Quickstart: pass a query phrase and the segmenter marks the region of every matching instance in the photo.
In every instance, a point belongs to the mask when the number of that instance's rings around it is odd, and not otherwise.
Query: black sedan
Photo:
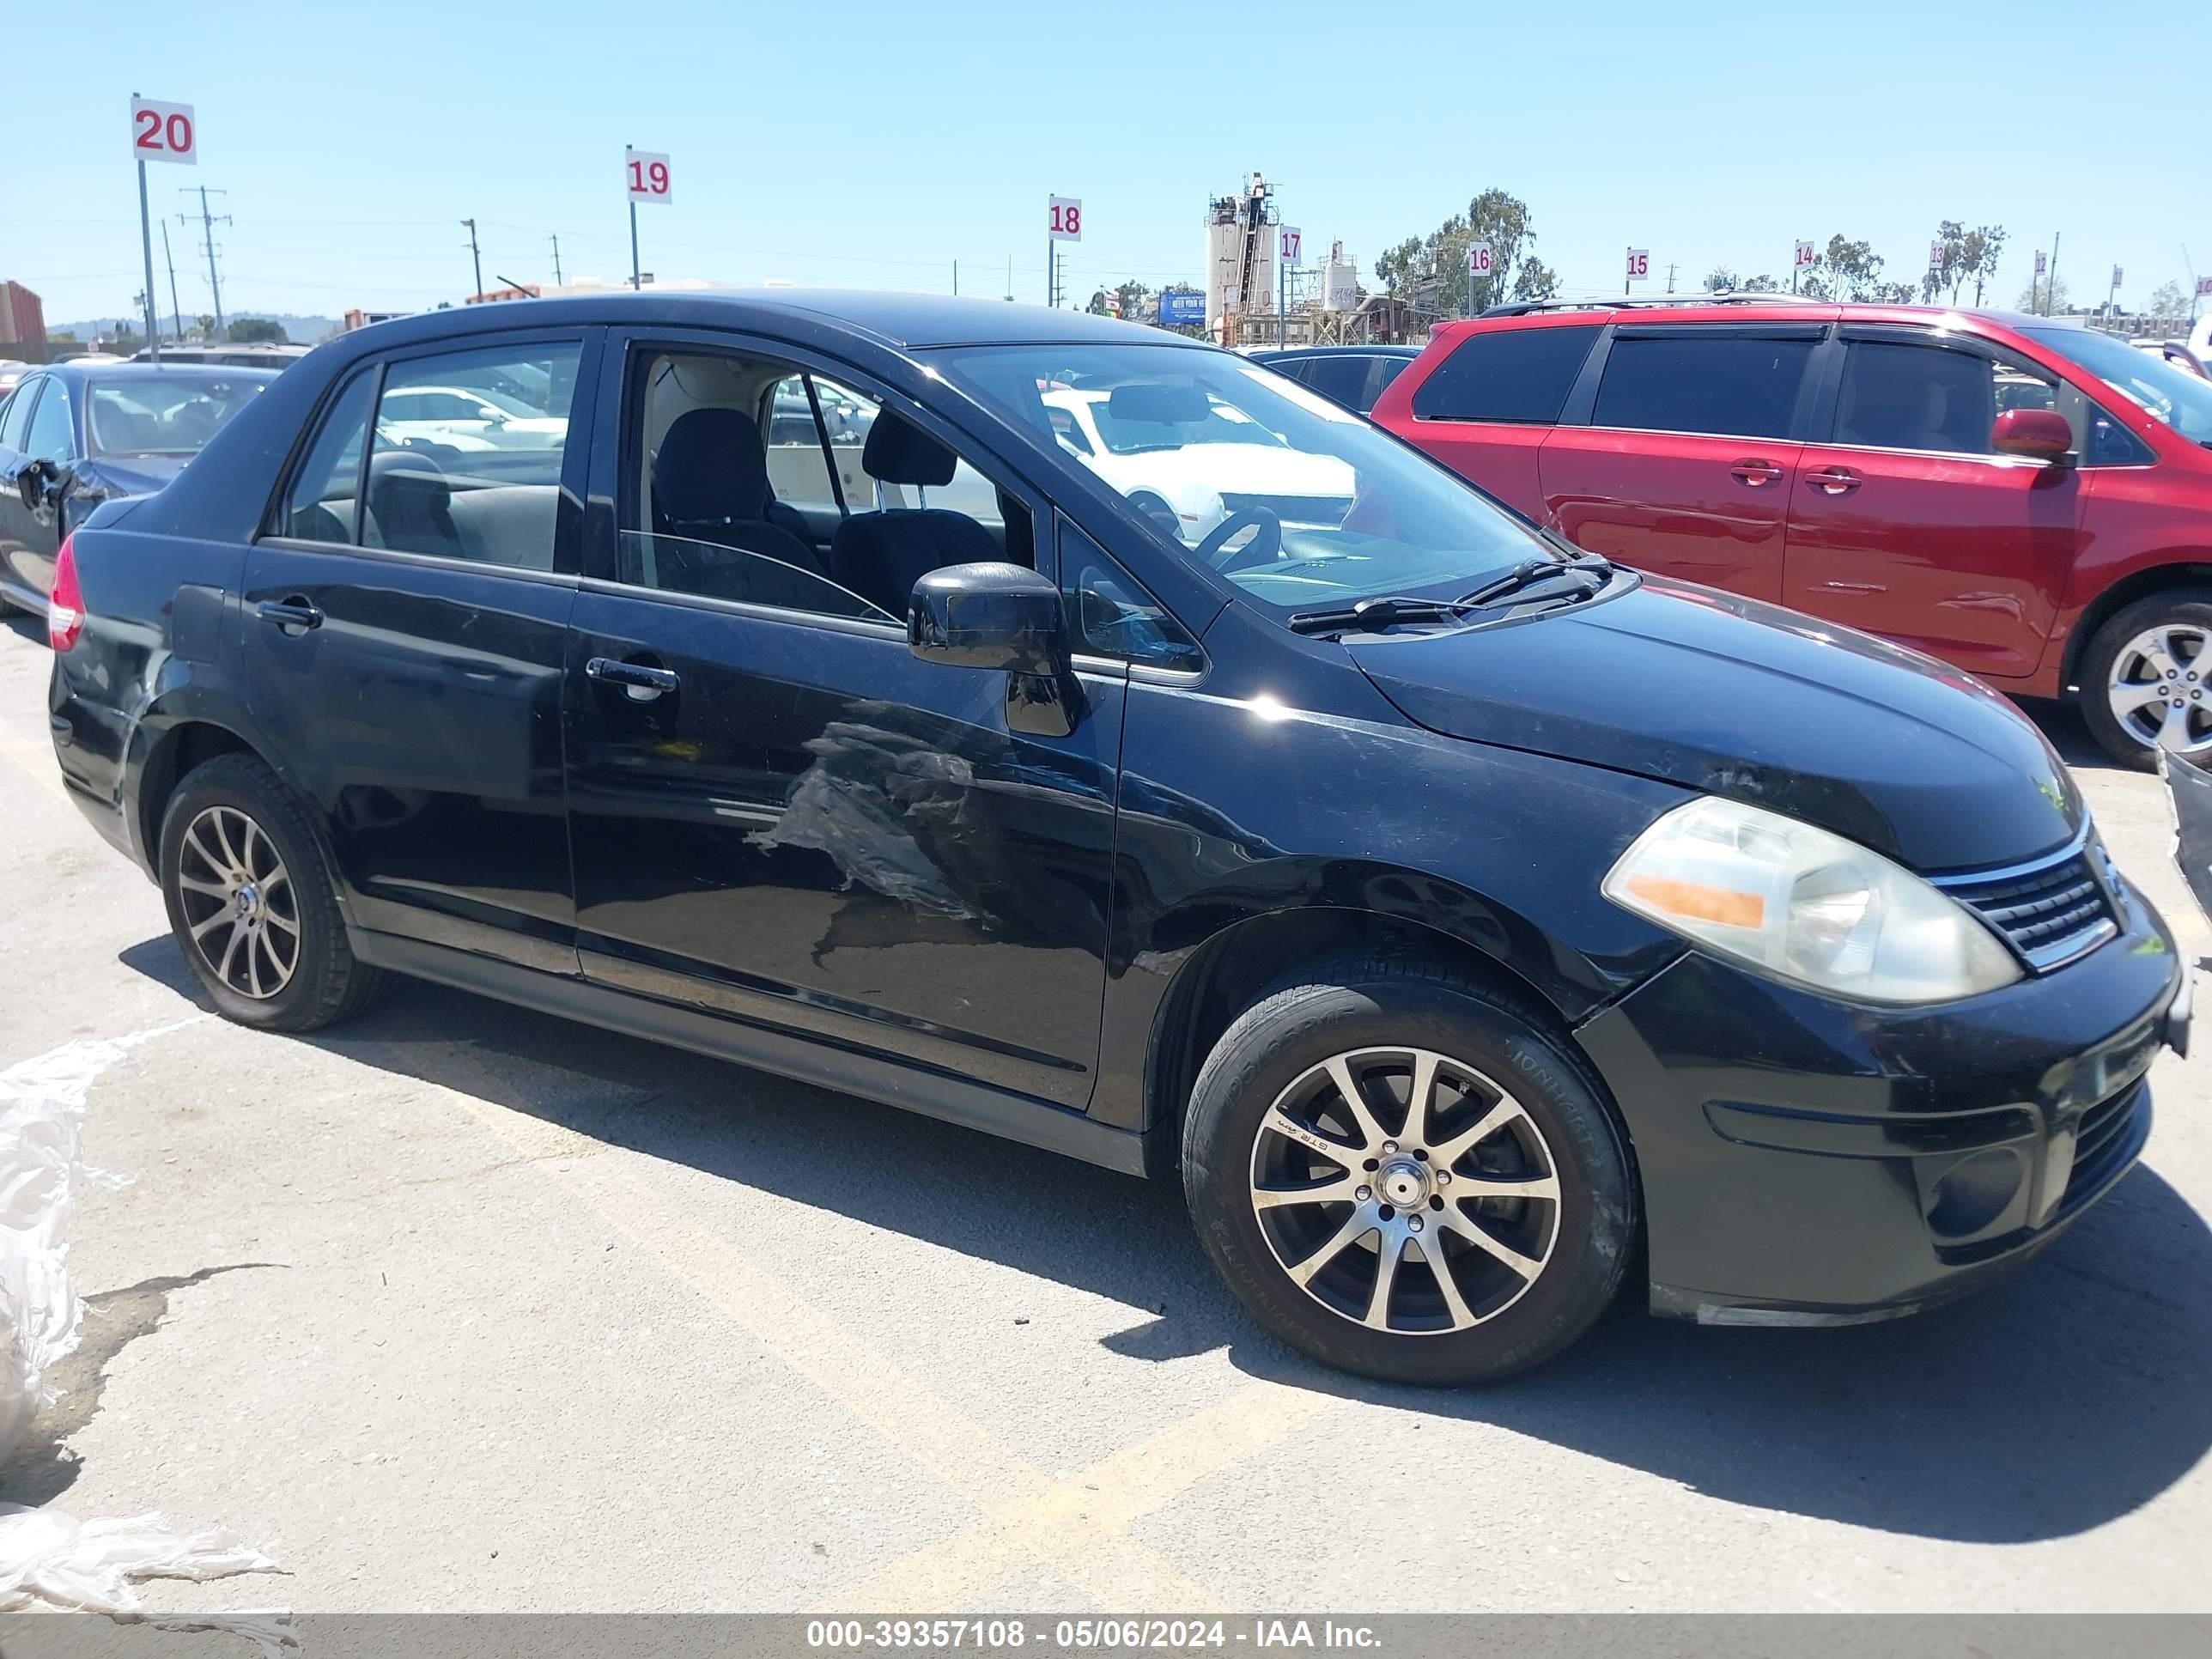
[[[1342,406],[1363,415],[1369,413],[1384,389],[1422,353],[1421,346],[1377,344],[1310,347],[1255,351],[1251,358],[1297,380]]]
[[[60,543],[94,506],[111,498],[146,494],[161,488],[274,375],[271,370],[111,363],[64,363],[27,372],[0,406],[0,608],[44,609]]]
[[[1498,1376],[1574,1341],[1631,1278],[1655,1310],[1709,1323],[1842,1323],[1937,1302],[2027,1258],[2114,1187],[2146,1143],[2152,1059],[2187,1037],[2188,976],[2162,921],[2113,868],[2065,767],[2009,703],[1921,657],[1752,601],[1642,577],[1548,538],[1364,420],[1230,353],[1104,319],[969,300],[786,293],[609,295],[432,313],[345,335],[284,373],[158,496],[98,508],[61,552],[50,615],[52,729],[69,795],[161,884],[177,945],[213,1007],[246,1027],[307,1031],[355,1011],[391,971],[714,1054],[1182,1186],[1204,1247],[1259,1322],[1332,1364],[1431,1383]],[[393,441],[382,410],[486,374],[540,389],[526,444]],[[1188,544],[1131,498],[1256,445],[1279,476]],[[780,392],[823,380],[871,409],[859,455],[769,440]],[[976,1157],[1014,1225],[1084,1228],[1003,1158]],[[1127,439],[1109,457],[1070,447],[1054,417],[1073,398]],[[872,1120],[819,1108],[824,1193]]]

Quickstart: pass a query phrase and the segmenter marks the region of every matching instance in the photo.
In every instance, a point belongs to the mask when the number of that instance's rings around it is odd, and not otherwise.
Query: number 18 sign
[[[1083,228],[1083,204],[1079,198],[1054,197],[1048,198],[1049,238],[1054,240],[1081,241]]]
[[[669,155],[664,153],[641,152],[625,147],[625,171],[628,198],[632,203],[667,204],[672,199]]]

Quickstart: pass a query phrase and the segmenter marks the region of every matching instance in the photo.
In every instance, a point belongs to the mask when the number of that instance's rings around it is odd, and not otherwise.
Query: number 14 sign
[[[671,178],[668,154],[641,152],[625,148],[625,171],[628,198],[632,203],[665,204],[671,201]]]

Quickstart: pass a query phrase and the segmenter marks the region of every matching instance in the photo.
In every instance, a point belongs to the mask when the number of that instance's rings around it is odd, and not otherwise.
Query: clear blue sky
[[[1340,238],[1361,264],[1497,184],[1530,204],[1539,248],[1569,291],[1609,291],[1631,242],[1692,288],[1712,264],[1784,271],[1794,238],[1868,237],[1899,279],[1917,276],[1939,218],[2003,224],[2012,233],[1995,299],[2009,304],[2055,230],[2075,298],[2101,297],[2112,264],[2125,266],[2124,301],[2185,276],[2182,244],[2212,272],[2204,109],[2212,8],[2201,0],[2142,0],[2116,12],[2025,0],[1808,7],[1593,1],[1565,5],[1111,3],[572,4],[327,9],[230,0],[211,9],[110,3],[61,59],[9,78],[14,182],[0,210],[0,273],[40,291],[52,321],[127,313],[141,280],[127,106],[132,91],[197,106],[202,164],[149,168],[155,212],[167,215],[184,309],[208,309],[206,275],[178,187],[220,185],[225,312],[410,308],[460,296],[471,282],[461,218],[478,219],[485,278],[550,279],[553,232],[568,275],[628,276],[623,145],[672,154],[674,203],[640,211],[646,267],[663,276],[928,289],[1002,293],[1011,256],[1017,297],[1042,298],[1046,197],[1080,196],[1088,227],[1068,263],[1073,292],[1133,276],[1151,283],[1200,276],[1203,203],[1261,168],[1312,255]],[[156,291],[168,299],[155,228]]]

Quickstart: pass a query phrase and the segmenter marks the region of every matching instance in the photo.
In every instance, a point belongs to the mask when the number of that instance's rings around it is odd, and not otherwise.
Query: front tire
[[[237,1024],[258,1029],[299,1032],[316,1030],[355,1012],[372,993],[377,975],[352,956],[325,861],[303,808],[261,759],[248,754],[228,754],[196,768],[179,783],[164,811],[159,852],[160,882],[174,938],[219,1013]]]
[[[1638,1200],[1624,1137],[1595,1084],[1540,1016],[1422,963],[1334,963],[1276,988],[1232,1022],[1202,1068],[1188,1110],[1182,1153],[1187,1200],[1207,1254],[1254,1316],[1288,1344],[1331,1365],[1386,1380],[1438,1385],[1486,1382],[1542,1362],[1580,1338],[1619,1292],[1638,1232]]]
[[[2102,748],[2118,763],[2136,769],[2152,770],[2160,748],[2203,763],[2212,758],[2212,593],[2202,589],[2178,589],[2154,594],[2123,608],[2100,626],[2084,654],[2079,672],[2080,702],[2086,724]]]

